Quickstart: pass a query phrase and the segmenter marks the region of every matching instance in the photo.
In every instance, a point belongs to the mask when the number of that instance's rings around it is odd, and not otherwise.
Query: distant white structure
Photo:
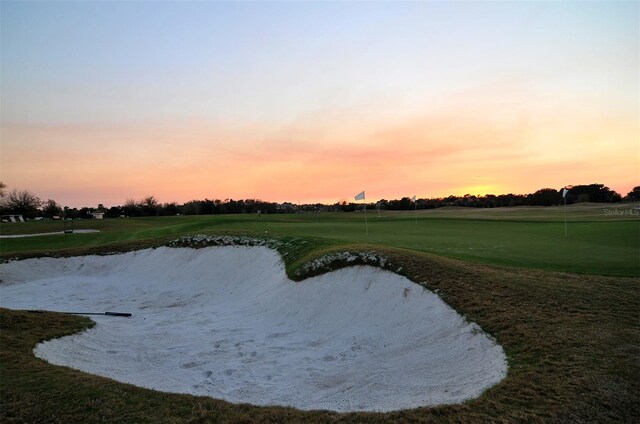
[[[105,214],[104,212],[96,211],[92,211],[91,214],[93,219],[103,219]]]
[[[21,222],[25,222],[25,221],[22,215],[18,214],[12,214],[8,215],[2,215],[1,217],[1,221],[4,222],[9,222],[14,223]]]

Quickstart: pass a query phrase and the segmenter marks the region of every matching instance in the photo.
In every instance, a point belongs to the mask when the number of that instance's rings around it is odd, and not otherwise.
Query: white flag
[[[414,195],[411,200],[414,202],[416,202],[416,195]]]
[[[364,200],[365,198],[365,191],[362,191],[362,192],[358,194],[355,196],[355,200]]]

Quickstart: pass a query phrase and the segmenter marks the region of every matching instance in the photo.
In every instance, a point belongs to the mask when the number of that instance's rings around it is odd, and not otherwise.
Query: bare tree
[[[144,215],[149,216],[154,216],[159,214],[160,205],[153,195],[151,195],[144,198],[141,202]]]
[[[140,216],[142,204],[139,202],[131,198],[125,200],[125,202],[122,208],[123,211],[126,216]]]
[[[0,181],[0,198],[4,198],[6,195],[6,191],[5,189],[7,185]]]
[[[142,202],[144,206],[151,208],[156,208],[159,204],[157,200],[153,195],[152,195],[144,198]]]
[[[38,208],[43,202],[34,194],[26,190],[19,191],[15,189],[10,192],[3,203],[6,210],[14,213],[18,213],[30,218],[36,216],[38,212]]]

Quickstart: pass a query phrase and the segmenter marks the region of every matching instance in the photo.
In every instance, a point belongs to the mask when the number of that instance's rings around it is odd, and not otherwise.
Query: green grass
[[[383,212],[380,217],[374,212],[368,214],[369,235],[365,234],[364,213],[332,213],[289,215],[264,215],[259,219],[254,215],[195,216],[111,219],[100,221],[75,221],[75,227],[100,229],[101,233],[64,235],[1,240],[2,257],[49,254],[56,252],[130,243],[158,243],[185,234],[203,233],[238,232],[261,235],[314,237],[336,245],[351,243],[396,247],[483,263],[569,272],[618,276],[640,276],[640,215],[603,215],[602,205],[581,205],[568,206],[568,237],[564,235],[564,212],[562,208],[502,208],[488,209],[446,208],[420,212],[416,218],[413,212]],[[62,230],[62,223],[49,221],[20,224],[3,224],[0,230],[2,234],[33,233]],[[613,210],[632,211],[634,206],[628,204],[603,207]]]
[[[204,233],[214,234],[239,233],[290,241],[283,252],[287,271],[291,276],[304,262],[327,252],[343,250],[375,250],[389,258],[407,278],[437,292],[447,303],[495,337],[504,348],[510,365],[508,377],[479,397],[462,404],[387,413],[334,413],[323,411],[303,412],[288,408],[236,405],[215,399],[162,393],[127,385],[63,367],[52,366],[34,357],[31,351],[37,342],[86,329],[92,322],[82,317],[0,310],[0,422],[123,422],[227,422],[242,423],[275,422],[449,422],[453,423],[512,422],[638,422],[640,418],[640,282],[638,278],[639,222],[636,217],[615,218],[599,215],[596,205],[579,205],[570,210],[569,236],[565,240],[562,209],[508,208],[511,218],[500,218],[504,210],[483,211],[456,209],[421,212],[416,225],[413,212],[391,212],[379,219],[370,213],[369,237],[365,236],[361,213],[275,216],[231,216],[167,217],[77,222],[76,228],[99,228],[102,233],[1,240],[2,256],[62,255],[111,252],[153,246],[185,234]],[[2,233],[56,231],[61,222],[35,223],[2,225]]]

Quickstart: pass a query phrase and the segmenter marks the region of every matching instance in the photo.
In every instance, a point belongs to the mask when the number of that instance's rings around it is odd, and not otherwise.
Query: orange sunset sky
[[[1,2],[1,180],[10,188],[26,189],[69,206],[115,205],[151,194],[163,202],[210,198],[257,198],[274,201],[334,203],[366,190],[368,200],[471,194],[529,193],[544,187],[559,188],[567,184],[603,183],[624,195],[640,182],[639,2],[360,2],[356,3],[214,2]]]

